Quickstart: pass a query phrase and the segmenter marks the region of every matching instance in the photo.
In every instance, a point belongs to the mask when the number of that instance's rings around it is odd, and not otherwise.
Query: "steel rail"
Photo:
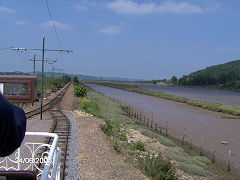
[[[69,87],[71,83],[69,83],[55,98],[51,100],[47,103],[43,105],[43,112],[49,110],[56,104],[61,101],[62,98],[66,92]],[[27,112],[25,114],[27,118],[27,119],[31,118],[31,117],[36,115],[40,113],[40,107],[39,107],[35,109]]]
[[[59,140],[58,144],[60,144],[61,142],[62,146],[60,148],[62,149],[63,157],[64,158],[61,158],[62,163],[61,176],[61,180],[64,180],[65,176],[66,163],[67,159],[67,155],[68,143],[70,131],[70,122],[69,120],[63,112],[62,112],[60,107],[58,103],[60,102],[71,84],[70,82],[56,97],[47,103],[43,106],[43,111],[49,111],[51,116],[53,120],[53,124],[51,128],[50,128],[51,133],[55,133],[59,136]],[[33,110],[26,113],[25,113],[27,118],[29,118],[40,113],[40,107]],[[48,145],[52,139],[53,138],[46,138],[48,139],[46,141]],[[56,107],[56,109],[53,109],[53,107]],[[39,165],[40,166],[41,166],[40,162]]]

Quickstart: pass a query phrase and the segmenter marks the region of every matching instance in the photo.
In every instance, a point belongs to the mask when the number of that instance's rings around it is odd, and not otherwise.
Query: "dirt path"
[[[100,128],[100,125],[104,123],[103,119],[99,119],[88,115],[83,115],[78,111],[74,111],[73,115],[77,122],[78,126],[78,138],[80,152],[76,159],[80,161],[80,169],[83,179],[135,179],[147,179],[140,171],[136,169],[131,165],[124,162],[124,157],[116,153],[110,141]],[[62,109],[70,112],[77,108],[77,101],[74,95],[74,87],[75,86],[71,85],[62,100],[60,105]]]
[[[94,117],[83,115],[75,111],[74,116],[78,122],[79,136],[79,141],[80,155],[76,158],[80,161],[81,167],[80,165],[81,172],[83,176],[83,179],[147,179],[141,172],[129,164],[125,163],[124,159],[121,155],[117,154],[107,136],[103,132],[100,128],[100,125],[104,123],[103,119],[99,119]]]
[[[74,86],[75,85],[71,84],[66,93],[61,101],[60,105],[63,110],[72,111],[78,108],[78,104],[77,106],[78,103],[74,95]]]

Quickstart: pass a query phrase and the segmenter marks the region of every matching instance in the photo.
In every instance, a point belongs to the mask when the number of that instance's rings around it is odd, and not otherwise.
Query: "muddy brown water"
[[[157,85],[137,84],[132,84],[130,85],[135,85],[139,87],[140,88],[142,88],[153,91],[159,91],[164,93],[181,97],[184,97],[192,99],[201,100],[223,104],[236,105],[240,106],[240,93],[238,92],[229,91],[223,90],[205,89],[199,88],[191,88],[179,87],[163,86]]]
[[[186,141],[189,141],[191,135],[192,137],[192,141],[194,146],[200,147],[202,138],[203,149],[207,151],[212,152],[213,143],[216,151],[215,155],[222,160],[227,161],[229,149],[231,150],[231,159],[232,167],[234,167],[238,170],[240,170],[240,119],[228,118],[221,118],[227,115],[221,113],[213,112],[195,107],[190,106],[185,104],[154,97],[136,93],[108,87],[92,84],[87,84],[88,86],[105,95],[118,99],[125,104],[134,108],[141,111],[145,111],[150,118],[153,114],[154,121],[164,128],[167,120],[169,129],[168,131],[171,136],[178,139],[182,139],[184,132],[185,127],[187,131]],[[225,141],[229,144],[221,144],[221,141]]]

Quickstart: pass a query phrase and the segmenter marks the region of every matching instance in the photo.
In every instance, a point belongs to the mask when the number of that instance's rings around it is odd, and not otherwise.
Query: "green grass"
[[[169,139],[168,139],[165,137],[153,132],[150,130],[146,128],[139,125],[133,125],[130,127],[141,132],[141,134],[149,137],[157,139],[160,143],[166,146],[171,147],[175,146],[175,144]]]
[[[122,109],[120,105],[106,97],[102,95],[101,95],[94,91],[90,89],[88,89],[88,93],[87,98],[91,100],[93,102],[99,105],[99,112],[98,114],[99,116],[104,118],[105,119],[109,119],[107,120],[113,121],[119,124],[123,124],[132,122],[132,120],[126,116]]]
[[[157,155],[152,155],[148,154],[147,156],[138,158],[138,166],[145,174],[153,179],[160,180],[176,180],[177,178],[175,170],[173,167],[173,166],[169,159],[163,158],[163,157],[160,153]]]
[[[106,124],[100,128],[109,136],[112,136],[122,141],[127,141],[126,130],[123,128],[126,123],[133,123],[131,119],[124,115],[124,113],[120,105],[106,97],[102,95],[101,95],[94,91],[88,88],[88,92],[87,97],[80,99],[80,108],[84,110],[84,111],[97,117],[102,117],[105,121]],[[113,143],[116,145],[113,145],[117,147],[117,143]]]
[[[184,162],[180,164],[180,169],[181,169],[185,172],[192,175],[203,176],[206,174],[205,171],[205,169],[197,165],[193,164],[189,164],[189,163]]]
[[[146,147],[145,148],[146,144],[145,143],[141,141],[139,141],[135,142],[132,146],[133,151],[134,150],[145,151]]]
[[[85,97],[84,97],[79,101],[81,101],[80,104],[81,109],[85,110],[86,112],[95,116],[99,117],[100,115],[100,109],[97,103],[96,103],[89,99]]]
[[[124,90],[134,92],[143,94],[153,96],[170,100],[178,102],[187,104],[193,106],[199,107],[203,109],[207,109],[212,111],[221,112],[228,114],[230,114],[236,116],[240,116],[240,107],[236,106],[234,106],[209,102],[198,100],[188,99],[190,98],[179,97],[172,95],[165,94],[161,92],[153,91],[139,88],[135,86],[128,85],[122,84],[117,84],[105,82],[93,82],[96,84],[107,86]]]
[[[185,163],[183,164],[188,164],[189,166],[193,165],[194,167],[198,166],[204,169],[207,169],[208,168],[208,164],[212,162],[207,158],[203,156],[182,156],[176,155],[178,156],[174,156],[173,159],[182,164]]]

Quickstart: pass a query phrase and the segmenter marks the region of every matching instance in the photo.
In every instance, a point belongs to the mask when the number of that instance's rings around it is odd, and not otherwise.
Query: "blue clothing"
[[[8,102],[8,100],[0,94],[0,157],[4,157],[9,155],[13,153],[21,144],[24,138],[26,130],[26,119],[25,112],[20,108]]]

